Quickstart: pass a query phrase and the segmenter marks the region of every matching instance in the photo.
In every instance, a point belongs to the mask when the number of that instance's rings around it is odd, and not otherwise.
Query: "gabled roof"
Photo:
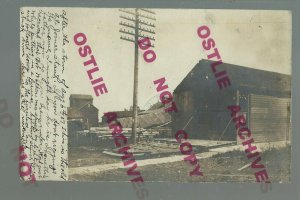
[[[78,110],[81,110],[86,107],[92,107],[98,110],[99,109],[92,104],[88,102],[89,103],[86,103],[79,108]]]
[[[284,74],[251,68],[236,65],[225,63],[222,64],[217,66],[217,70],[218,69],[226,70],[230,79],[231,83],[230,89],[231,88],[245,89],[249,91],[254,90],[269,91],[273,91],[284,94],[288,95],[291,91],[291,76]],[[211,89],[218,89],[217,82],[215,77],[211,69],[210,64],[215,61],[204,60],[200,60],[181,82],[174,91],[175,93],[201,87],[205,88],[206,90]]]
[[[67,113],[68,111],[67,115],[69,119],[75,119],[84,118],[84,117],[80,110],[76,109],[77,108],[68,107]]]
[[[92,107],[96,109],[98,112],[98,110],[95,106],[90,103],[87,103],[80,108],[68,107],[68,114],[67,114],[69,119],[78,119],[85,118],[84,114],[80,111],[84,108],[88,106]]]

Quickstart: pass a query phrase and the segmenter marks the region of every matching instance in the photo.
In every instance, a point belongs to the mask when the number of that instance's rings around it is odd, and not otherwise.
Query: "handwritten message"
[[[20,48],[21,70],[20,103],[20,119],[21,139],[20,143],[24,146],[36,180],[68,180],[68,147],[67,124],[67,109],[68,85],[65,72],[65,64],[68,59],[66,52],[66,46],[70,42],[66,32],[68,25],[67,11],[55,8],[46,10],[37,8],[21,8],[20,13]]]

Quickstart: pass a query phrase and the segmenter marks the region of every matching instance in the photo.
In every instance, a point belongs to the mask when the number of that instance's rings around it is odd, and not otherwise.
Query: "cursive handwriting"
[[[45,10],[41,8],[22,8],[20,12],[20,48],[21,70],[20,105],[21,137],[21,144],[28,147],[28,156],[32,170],[37,180],[68,180],[67,170],[68,166],[67,153],[67,114],[67,89],[69,88],[64,70],[68,57],[66,51],[66,46],[69,42],[68,34],[66,33],[68,26],[68,18],[65,10],[57,9]]]

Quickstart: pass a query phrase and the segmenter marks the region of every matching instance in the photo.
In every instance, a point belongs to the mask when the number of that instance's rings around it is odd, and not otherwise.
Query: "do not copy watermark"
[[[4,99],[0,99],[0,126],[4,128],[8,128],[12,126],[14,121],[12,115],[8,112],[9,108],[8,110],[8,105],[7,100],[3,98]]]
[[[26,176],[30,175],[30,179],[32,183],[36,181],[35,176],[31,174],[31,165],[28,163],[23,161],[28,157],[24,152],[24,147],[22,146],[20,146],[19,151],[16,149],[17,152],[19,152],[19,174],[20,176],[24,181]],[[14,119],[12,116],[9,112],[9,107],[6,99],[5,98],[1,98],[3,99],[0,99],[0,126],[4,128],[10,128],[14,123]],[[25,170],[24,172],[24,168],[27,168],[26,172]],[[28,185],[26,182],[25,185]],[[14,150],[11,152],[15,152]]]

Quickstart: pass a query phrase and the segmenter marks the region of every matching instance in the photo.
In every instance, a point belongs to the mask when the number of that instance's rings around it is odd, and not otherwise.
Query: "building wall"
[[[278,98],[270,96],[261,95],[257,95],[251,94],[250,96],[249,94],[250,110],[249,127],[250,127],[253,137],[256,142],[275,141],[281,141],[290,140],[290,98]]]
[[[215,93],[217,94],[202,91],[201,93],[197,87],[198,92],[193,90],[174,93],[174,99],[176,103],[178,109],[177,113],[172,115],[172,130],[173,136],[178,130],[183,129],[189,134],[190,138],[199,139],[212,140],[216,140],[220,139],[225,140],[236,140],[235,131],[234,126],[230,123],[223,135],[222,134],[228,124],[230,120],[230,114],[227,109],[227,105],[231,105],[236,103],[235,95],[234,91],[230,91],[230,90],[223,94]]]
[[[198,92],[178,92],[174,94],[174,98],[179,111],[178,113],[172,115],[172,130],[173,136],[178,129],[183,129],[189,134],[190,138],[210,140],[220,140],[239,141],[237,137],[235,126],[233,121],[230,122],[231,118],[230,113],[226,106],[239,104],[241,108],[240,114],[244,115],[247,121],[247,125],[251,130],[253,137],[256,142],[266,142],[290,140],[290,120],[290,98],[280,98],[271,96],[252,94],[248,94],[246,90],[239,91],[233,90],[229,90],[220,96],[218,92],[214,95],[208,93],[207,95],[202,95]]]
[[[172,131],[173,135],[180,129],[185,129],[189,134],[190,138],[207,139],[237,140],[236,131],[234,124],[231,120],[230,113],[226,106],[239,104],[241,107],[241,113],[247,118],[247,125],[254,129],[257,137],[262,139],[257,141],[271,141],[284,140],[284,138],[290,138],[290,116],[289,105],[285,102],[290,102],[291,96],[291,76],[283,74],[250,68],[224,63],[218,66],[228,72],[231,82],[231,86],[220,90],[216,83],[216,79],[210,68],[211,61],[205,60],[201,60],[181,82],[174,91],[174,99],[178,109],[178,113],[172,115]],[[262,95],[270,97],[264,100],[258,101],[259,109],[255,108],[248,98],[249,95]],[[276,137],[271,137],[272,132]],[[287,99],[277,101],[276,98],[279,99]]]
[[[88,104],[85,106],[80,110],[84,116],[87,120],[88,125],[91,127],[98,127],[99,125],[98,120],[99,122],[98,114],[98,110],[93,106],[90,104]]]

